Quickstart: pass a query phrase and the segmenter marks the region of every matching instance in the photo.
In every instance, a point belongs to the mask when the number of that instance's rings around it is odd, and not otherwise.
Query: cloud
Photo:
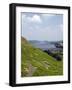
[[[23,21],[26,17],[26,15],[24,14],[22,14],[22,19]]]
[[[40,23],[42,22],[41,17],[38,15],[34,15],[31,17],[27,17],[27,20],[31,22]]]
[[[49,19],[53,17],[57,15],[55,14],[42,14],[42,17],[48,19]]]
[[[22,14],[22,36],[23,36],[29,40],[42,40],[53,41],[62,40],[63,38],[63,21],[61,20],[63,20],[61,15],[51,14],[39,14],[33,13],[35,14],[31,13],[26,13]]]
[[[63,31],[63,25],[61,25],[63,24],[59,25],[59,27],[62,33]]]

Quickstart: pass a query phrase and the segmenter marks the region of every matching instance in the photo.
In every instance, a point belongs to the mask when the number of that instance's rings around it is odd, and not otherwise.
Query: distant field
[[[59,75],[63,75],[63,60],[59,61],[56,60],[56,59],[44,52],[39,49],[33,47],[26,39],[22,38],[21,39],[21,76],[24,77],[39,76],[52,76]]]

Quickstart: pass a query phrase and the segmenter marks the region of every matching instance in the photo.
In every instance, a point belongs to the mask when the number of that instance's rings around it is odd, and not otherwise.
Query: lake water
[[[39,48],[43,50],[48,50],[49,49],[56,48],[54,44],[46,41],[35,41],[37,42],[33,41],[30,41],[30,42],[34,47]]]

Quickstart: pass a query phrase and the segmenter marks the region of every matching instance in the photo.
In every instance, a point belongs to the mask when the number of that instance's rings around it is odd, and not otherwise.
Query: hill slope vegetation
[[[34,47],[24,38],[22,36],[21,41],[21,76],[24,77],[39,76],[50,76],[63,75],[63,61],[58,61],[54,58],[41,50]]]

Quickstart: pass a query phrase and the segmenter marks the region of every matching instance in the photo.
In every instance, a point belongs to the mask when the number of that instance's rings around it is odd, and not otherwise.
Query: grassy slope
[[[57,61],[52,57],[40,50],[36,48],[35,48],[29,44],[26,40],[27,39],[22,38],[21,41],[21,54],[22,52],[21,56],[22,54],[21,59],[21,74],[22,78],[24,76],[46,76],[59,75],[63,75],[63,62],[61,61]]]

